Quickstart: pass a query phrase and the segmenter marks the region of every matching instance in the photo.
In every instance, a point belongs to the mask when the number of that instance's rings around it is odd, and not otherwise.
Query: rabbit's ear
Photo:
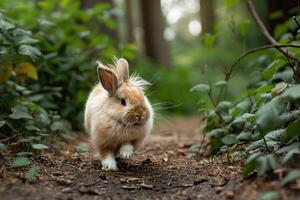
[[[118,77],[122,79],[122,81],[127,81],[129,77],[129,65],[126,59],[122,58],[121,58],[117,60],[117,65],[116,63],[117,67],[116,65],[117,69]]]
[[[118,81],[116,75],[108,68],[103,65],[99,65],[97,68],[98,76],[101,83],[104,89],[108,91],[110,95],[114,95],[116,91],[118,83]]]

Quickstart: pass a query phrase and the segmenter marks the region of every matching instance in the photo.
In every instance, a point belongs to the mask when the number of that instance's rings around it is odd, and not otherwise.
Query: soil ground
[[[243,158],[235,158],[229,163],[225,156],[211,159],[195,154],[196,145],[206,141],[201,138],[199,117],[192,117],[183,119],[175,119],[158,126],[149,138],[144,147],[139,150],[130,161],[118,160],[119,171],[109,172],[101,170],[101,162],[94,154],[89,144],[87,136],[78,138],[73,144],[57,144],[56,151],[52,150],[42,156],[35,157],[31,162],[41,168],[36,181],[30,182],[23,178],[26,169],[6,168],[0,168],[0,200],[11,200],[26,199],[30,200],[41,199],[141,199],[201,199],[205,200],[212,199],[218,200],[227,199],[257,199],[261,192],[272,190],[280,191],[282,199],[300,199],[300,189],[280,188],[279,177],[258,178],[254,176],[243,180],[240,170]],[[88,147],[87,151],[80,153],[76,149],[80,143],[84,143]]]

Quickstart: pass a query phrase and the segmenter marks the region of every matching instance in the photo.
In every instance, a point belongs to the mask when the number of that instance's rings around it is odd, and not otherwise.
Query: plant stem
[[[300,45],[289,44],[281,45],[270,44],[268,45],[267,45],[255,48],[249,50],[243,54],[229,67],[229,71],[225,73],[225,76],[224,81],[226,81],[228,82],[232,76],[234,70],[237,65],[238,63],[239,65],[240,61],[249,55],[254,53],[260,51],[272,48],[276,48],[277,49],[283,47],[300,48]],[[221,99],[222,96],[224,92],[225,89],[225,92],[228,86],[224,86],[226,87],[221,88],[216,104],[218,104]],[[295,74],[295,69],[291,66],[292,69]],[[226,95],[226,92],[225,93]]]
[[[271,151],[268,146],[264,136],[262,137],[267,150],[270,155]]]
[[[258,26],[265,37],[271,44],[275,45],[279,45],[279,44],[272,36],[269,32],[260,18],[256,10],[254,5],[253,4],[252,0],[246,0],[246,2],[248,9],[250,13],[254,19],[257,25]],[[293,59],[294,60],[296,60],[292,54],[287,51],[285,47],[281,47],[277,46],[276,49],[277,49],[287,57],[289,57]]]
[[[267,45],[251,49],[246,52],[241,56],[231,65],[229,70],[225,75],[225,81],[228,81],[230,79],[234,69],[239,62],[244,58],[253,53],[263,50],[272,48],[276,48],[277,49],[283,47],[300,48],[300,45],[288,44],[284,45],[271,44]]]

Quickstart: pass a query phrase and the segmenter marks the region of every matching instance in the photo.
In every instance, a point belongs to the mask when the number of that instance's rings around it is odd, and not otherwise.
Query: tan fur
[[[91,137],[91,141],[94,147],[100,154],[102,161],[109,153],[113,153],[116,156],[122,144],[131,143],[134,147],[135,150],[150,132],[153,125],[153,110],[148,100],[143,91],[145,82],[141,79],[136,77],[130,77],[124,73],[128,72],[128,62],[124,59],[119,59],[116,66],[113,68],[109,68],[105,66],[99,66],[111,70],[116,75],[118,82],[118,87],[114,93],[110,93],[104,89],[100,83],[93,88],[87,100],[85,111],[85,127]],[[121,98],[125,98],[127,105],[123,106],[121,103]],[[141,117],[139,122],[137,116]]]

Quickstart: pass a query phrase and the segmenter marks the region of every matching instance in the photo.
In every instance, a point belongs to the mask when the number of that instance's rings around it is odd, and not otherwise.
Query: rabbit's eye
[[[124,106],[126,106],[126,100],[123,98],[121,98],[121,104]]]

